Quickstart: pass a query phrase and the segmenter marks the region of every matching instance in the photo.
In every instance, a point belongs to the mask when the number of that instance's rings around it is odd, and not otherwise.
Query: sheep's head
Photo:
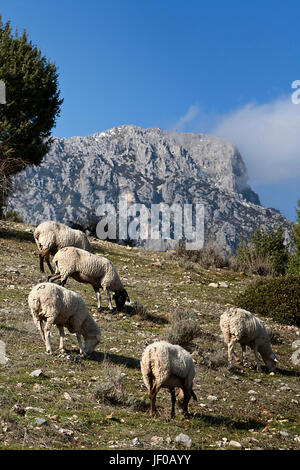
[[[125,288],[122,290],[116,291],[113,296],[113,298],[116,304],[117,310],[122,310],[122,309],[124,306],[126,301],[130,301],[128,294]]]
[[[85,338],[85,343],[84,352],[87,354],[91,354],[99,343],[101,343],[101,336],[102,335],[98,334],[97,335]]]
[[[275,372],[278,361],[274,353],[273,352],[267,357],[263,357],[265,363],[267,367],[270,372]]]

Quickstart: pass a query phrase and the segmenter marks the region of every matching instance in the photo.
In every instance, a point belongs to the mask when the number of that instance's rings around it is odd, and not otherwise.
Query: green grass
[[[38,254],[28,225],[0,221],[0,339],[6,343],[6,352],[10,360],[6,365],[0,365],[0,449],[133,449],[132,440],[137,436],[143,443],[143,449],[176,449],[181,447],[175,443],[175,436],[184,431],[193,441],[192,449],[218,449],[222,439],[239,441],[245,449],[300,449],[297,438],[300,434],[298,407],[292,400],[300,402],[299,369],[290,362],[292,341],[298,338],[296,328],[277,324],[270,319],[266,322],[280,337],[281,341],[273,347],[279,359],[279,371],[274,375],[256,373],[252,351],[247,352],[247,364],[229,372],[226,366],[226,348],[220,339],[219,317],[227,304],[232,304],[234,297],[245,289],[254,278],[222,269],[205,270],[192,263],[185,264],[172,253],[154,253],[91,240],[96,251],[109,257],[115,264],[132,300],[144,304],[149,315],[144,320],[129,307],[115,315],[105,310],[97,312],[95,295],[92,287],[69,280],[66,287],[74,290],[82,295],[91,313],[102,329],[103,342],[89,359],[80,357],[76,337],[66,333],[66,356],[59,355],[57,328],[52,329],[53,356],[46,355],[43,343],[33,324],[27,303],[27,297],[33,285],[47,278],[39,272]],[[193,343],[196,365],[195,392],[199,400],[190,402],[191,419],[184,419],[177,411],[175,419],[170,419],[170,398],[167,390],[160,390],[157,400],[159,415],[153,419],[148,417],[149,403],[139,367],[139,360],[146,345],[163,336],[175,308],[187,309],[192,312],[202,332]],[[97,400],[95,390],[105,379],[105,364],[108,360],[113,367],[121,367],[125,371],[124,384],[124,398],[118,403]],[[217,354],[225,360],[213,368],[206,359]],[[212,288],[207,284],[223,280],[229,284],[229,288]],[[18,415],[12,408],[16,403],[25,408],[30,407],[24,415]],[[154,436],[163,437],[163,443],[156,447],[150,439]],[[35,422],[36,417],[46,418],[47,424],[39,427]],[[42,369],[43,374],[37,378],[29,375],[34,369]],[[249,389],[257,391],[255,403],[250,401]],[[216,396],[218,400],[208,400],[210,395]],[[155,265],[158,259],[163,266]],[[283,429],[289,436],[280,434]]]

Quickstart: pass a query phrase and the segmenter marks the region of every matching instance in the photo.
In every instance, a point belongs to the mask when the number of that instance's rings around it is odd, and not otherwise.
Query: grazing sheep
[[[262,321],[248,311],[238,308],[233,307],[228,309],[220,316],[220,327],[224,337],[224,341],[228,346],[228,364],[230,368],[232,365],[232,356],[237,357],[234,351],[234,346],[236,342],[240,343],[242,349],[241,364],[243,363],[246,346],[249,346],[254,352],[256,360],[257,370],[261,371],[260,363],[258,353],[261,355],[266,365],[270,371],[275,372],[276,368],[277,359],[272,349],[268,335],[263,321]]]
[[[40,253],[39,252],[40,264],[40,271],[44,273],[44,259],[53,275],[54,271],[50,263],[50,255],[54,256],[57,251],[62,248],[68,246],[75,246],[92,253],[94,253],[85,234],[79,230],[73,229],[63,224],[53,221],[45,221],[37,226],[34,232],[34,238]]]
[[[194,364],[191,355],[184,349],[180,346],[171,344],[165,341],[157,341],[147,346],[143,353],[141,360],[141,369],[143,380],[148,390],[150,401],[150,416],[154,416],[156,409],[155,403],[157,394],[160,388],[168,388],[171,394],[172,407],[171,410],[171,418],[175,417],[175,405],[176,399],[175,388],[179,388],[178,394],[178,402],[180,410],[186,416],[188,416],[188,404],[191,397],[195,400],[197,400],[196,396],[192,389],[195,373]]]
[[[88,253],[87,251],[73,247],[65,247],[57,252],[53,259],[56,269],[55,274],[47,278],[51,282],[59,280],[62,286],[64,286],[69,276],[80,282],[91,284],[97,296],[98,306],[99,311],[101,308],[101,300],[100,287],[104,290],[107,296],[110,310],[114,310],[111,301],[110,291],[114,292],[113,298],[115,301],[117,309],[120,310],[124,307],[126,300],[130,301],[127,293],[112,262],[106,258],[95,254]]]
[[[60,338],[59,349],[64,353],[64,326],[72,333],[76,333],[81,355],[83,353],[90,354],[101,340],[101,332],[100,328],[90,315],[86,306],[80,295],[63,287],[50,283],[41,283],[33,287],[29,295],[28,301],[34,323],[37,327],[46,346],[46,352],[52,355],[52,349],[50,341],[50,330],[52,325],[55,324],[59,330]],[[82,346],[80,335],[84,337],[85,343],[85,347]]]

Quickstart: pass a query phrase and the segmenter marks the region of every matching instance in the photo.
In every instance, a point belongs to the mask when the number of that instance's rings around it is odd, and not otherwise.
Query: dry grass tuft
[[[126,375],[122,366],[113,364],[113,363],[106,359],[102,362],[102,370],[104,374],[103,378],[100,382],[96,384],[94,391],[94,395],[97,401],[101,403],[107,402],[113,404],[123,404],[126,400],[126,393],[124,383],[124,378]]]
[[[193,313],[189,311],[185,310],[177,309],[169,316],[170,326],[165,330],[164,335],[164,339],[170,343],[179,345],[183,347],[189,347],[192,341],[200,335],[201,331],[200,327],[197,324]]]

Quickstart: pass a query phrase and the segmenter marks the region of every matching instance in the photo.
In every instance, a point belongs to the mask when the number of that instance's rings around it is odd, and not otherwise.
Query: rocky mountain
[[[237,244],[241,236],[245,237],[257,226],[270,228],[282,223],[288,235],[291,223],[275,210],[261,206],[258,195],[248,185],[248,175],[243,159],[235,146],[226,140],[202,134],[176,133],[155,128],[145,129],[135,126],[120,126],[104,132],[94,134],[86,137],[54,138],[52,147],[39,166],[29,166],[15,177],[16,190],[9,200],[9,207],[20,212],[26,222],[36,224],[48,219],[56,220],[68,224],[78,224],[86,228],[92,220],[97,220],[99,204],[110,203],[118,209],[119,196],[125,197],[128,203],[141,203],[147,207],[163,202],[169,205],[176,203],[180,205],[202,203],[204,207],[205,242],[213,241],[224,251],[230,252]],[[162,249],[173,245],[170,241],[147,239],[136,242],[145,248]]]

